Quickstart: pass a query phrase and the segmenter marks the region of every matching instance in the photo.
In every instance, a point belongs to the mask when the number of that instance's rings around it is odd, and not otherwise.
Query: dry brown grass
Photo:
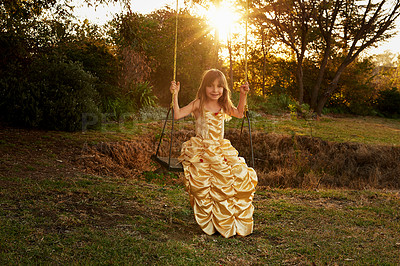
[[[82,150],[82,154],[77,157],[76,162],[78,164],[88,172],[92,174],[116,177],[132,178],[140,176],[143,171],[152,170],[151,163],[151,155],[154,151],[154,147],[152,139],[144,136],[142,138],[126,142],[121,141],[117,142],[102,142],[98,144],[90,146],[86,144]]]
[[[341,143],[331,142],[307,136],[289,136],[256,132],[253,136],[255,163],[255,167],[258,172],[260,185],[279,187],[290,187],[313,188],[323,187],[327,188],[344,187],[357,189],[368,188],[400,188],[400,147],[384,146],[374,146],[356,143]],[[240,142],[237,130],[228,131],[226,136],[245,158],[250,158],[248,142],[245,135]]]
[[[280,135],[272,133],[254,132],[253,141],[255,161],[255,168],[258,174],[260,186],[266,186],[286,188],[290,187],[311,189],[316,188],[331,188],[342,187],[355,189],[374,188],[387,188],[396,189],[400,188],[400,147],[382,146],[376,146],[354,143],[336,143],[306,136],[298,136]],[[87,148],[81,160],[89,171],[93,173],[114,176],[137,176],[142,172],[156,169],[151,164],[150,156],[155,152],[158,141],[149,136],[142,136],[139,140],[127,142],[105,142]],[[245,131],[240,141],[240,131],[231,129],[226,132],[225,137],[231,140],[232,144],[249,163],[251,158],[248,139],[248,135]],[[194,135],[191,130],[180,130],[174,134],[172,157],[178,157],[182,143]],[[168,156],[169,146],[169,136],[165,136],[160,149],[160,155]]]

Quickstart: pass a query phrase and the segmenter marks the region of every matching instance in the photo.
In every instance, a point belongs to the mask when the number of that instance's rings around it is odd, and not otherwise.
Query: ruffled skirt
[[[227,139],[210,140],[197,137],[193,137],[183,144],[181,154],[179,158],[184,168],[185,184],[190,197],[190,202],[194,211],[195,219],[205,233],[211,235],[218,231],[223,237],[229,237],[237,234],[243,236],[251,234],[253,230],[253,216],[254,208],[252,202],[257,182],[257,176],[253,168],[249,168],[242,157],[238,157],[238,152]]]

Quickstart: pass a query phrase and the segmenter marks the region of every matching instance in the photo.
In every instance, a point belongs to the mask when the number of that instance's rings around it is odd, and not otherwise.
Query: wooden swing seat
[[[179,172],[184,172],[182,164],[179,162],[177,158],[162,157],[154,155],[152,155],[152,159],[160,164],[161,166],[170,171]],[[170,165],[169,163],[170,160]]]

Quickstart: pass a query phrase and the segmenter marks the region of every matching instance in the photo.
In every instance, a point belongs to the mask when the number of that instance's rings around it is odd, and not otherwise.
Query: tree
[[[395,21],[400,14],[400,1],[396,0],[391,3],[385,0],[375,4],[370,0],[365,4],[354,1],[348,1],[336,0],[335,2],[341,5],[340,19],[336,16],[331,16],[331,24],[335,26],[335,30],[328,32],[324,38],[326,44],[328,38],[333,38],[337,33],[336,41],[342,46],[339,46],[342,57],[340,65],[338,66],[329,86],[320,93],[321,87],[314,89],[313,94],[318,94],[316,106],[314,102],[314,109],[318,115],[321,115],[323,107],[336,89],[341,76],[344,70],[367,48],[375,45],[379,42],[392,36]],[[333,53],[333,48],[326,45],[324,51],[327,56]],[[321,7],[325,9],[327,1],[323,1]],[[319,27],[321,31],[326,27],[321,23]],[[327,13],[325,20],[329,19],[329,15],[334,13]],[[320,68],[321,75],[324,75],[325,70]]]
[[[219,33],[218,28],[215,28],[214,37],[214,58],[215,56],[214,64],[219,66],[221,63],[219,57],[219,53],[221,46],[220,47]],[[220,8],[222,0],[191,0],[189,1],[193,4],[191,5],[197,4],[201,5],[207,8],[209,8],[213,5],[217,10]]]
[[[89,25],[79,26],[71,21],[70,8],[65,3],[59,4],[57,0],[30,0],[24,1],[14,0],[0,1],[0,111],[5,121],[15,124],[27,126],[36,126],[54,129],[67,130],[79,130],[82,125],[81,121],[83,113],[98,113],[98,85],[103,84],[96,76],[111,78],[110,64],[107,69],[101,67],[113,61],[113,55],[109,53],[105,45],[98,42],[97,27],[92,27],[89,32]]]
[[[297,55],[297,71],[298,101],[302,102],[304,86],[302,78],[302,67],[304,56],[308,56],[314,58],[318,67],[318,75],[311,94],[311,106],[320,116],[326,103],[338,87],[338,83],[343,72],[366,48],[376,45],[381,41],[393,36],[394,23],[400,14],[400,0],[390,1],[384,0],[374,4],[372,1],[340,0],[329,1],[325,0],[308,1],[294,0],[281,3],[274,1],[255,1],[262,13],[258,16],[263,16],[266,21],[270,23],[271,27],[278,39],[285,44]],[[336,66],[334,74],[330,79],[328,86],[322,86],[326,75],[327,67],[333,59],[338,61],[329,65]]]
[[[255,6],[262,12],[256,15],[259,19],[263,20],[269,24],[272,32],[272,37],[285,44],[295,53],[296,59],[296,79],[298,86],[298,93],[297,98],[300,104],[303,104],[304,92],[304,87],[303,80],[304,76],[303,69],[303,63],[305,55],[312,37],[313,28],[315,28],[314,22],[312,19],[316,4],[315,0],[308,1],[300,0],[293,0],[276,1],[267,1],[266,6],[263,1],[255,1]]]
[[[373,64],[370,57],[366,57],[364,58],[358,58],[344,70],[337,88],[326,105],[328,107],[334,107],[339,109],[339,111],[343,111],[359,115],[370,115],[374,113],[373,108],[373,103],[377,95],[376,87],[375,89],[371,82],[373,76],[372,72]],[[327,70],[329,76],[333,76],[335,72],[334,68]]]
[[[108,32],[116,49],[119,59],[121,60],[122,66],[120,78],[120,85],[125,88],[129,87],[131,83],[143,82],[149,79],[152,70],[153,58],[149,57],[148,55],[150,39],[154,36],[157,24],[157,22],[152,19],[140,14],[137,14],[129,11],[125,14],[118,15],[110,24],[109,31]]]
[[[4,70],[6,72],[10,69],[10,65],[16,65],[23,68],[25,65],[29,63],[30,59],[38,53],[42,45],[38,45],[38,40],[36,39],[42,40],[42,38],[38,38],[40,31],[42,25],[39,20],[40,15],[45,11],[55,6],[56,0],[21,1],[17,0],[0,0],[0,76]]]

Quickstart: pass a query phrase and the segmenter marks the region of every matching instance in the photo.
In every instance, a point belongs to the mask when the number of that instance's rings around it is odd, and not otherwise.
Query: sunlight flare
[[[202,12],[210,26],[218,32],[219,36],[218,36],[221,41],[226,41],[234,25],[239,22],[242,16],[235,8],[229,0],[225,2],[221,3],[219,7],[211,6],[207,9],[202,10]]]

